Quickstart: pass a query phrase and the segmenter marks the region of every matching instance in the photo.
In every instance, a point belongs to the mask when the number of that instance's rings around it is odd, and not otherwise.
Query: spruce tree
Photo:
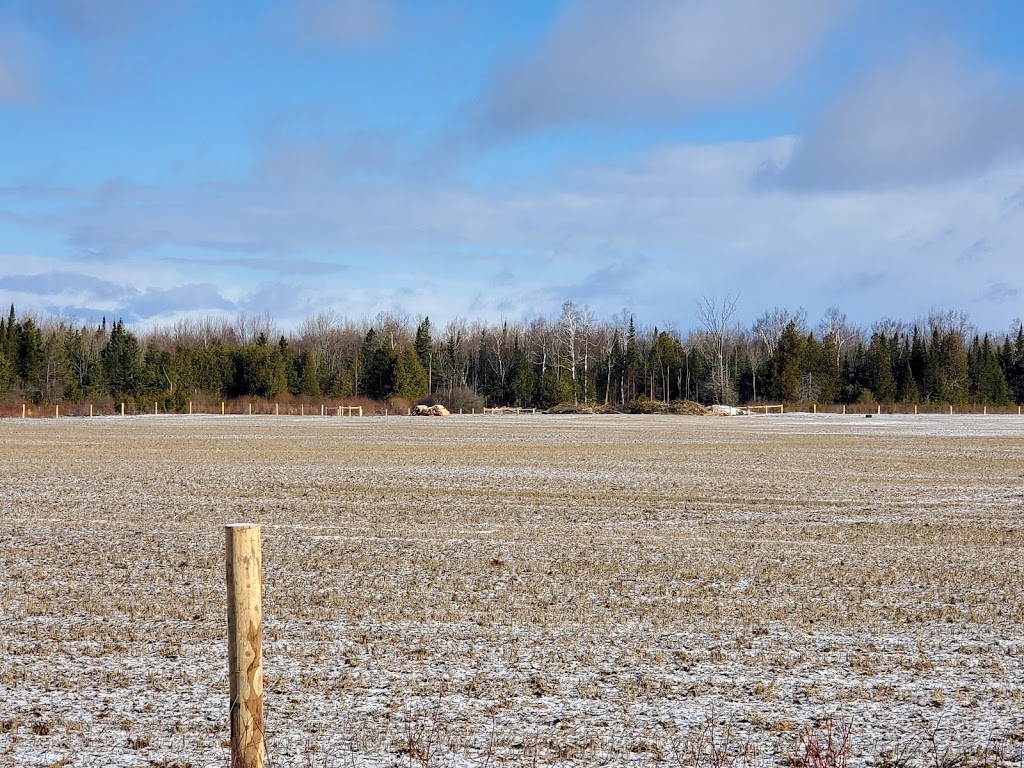
[[[140,392],[142,376],[142,358],[140,345],[136,336],[124,327],[123,320],[119,319],[111,328],[109,339],[101,354],[104,377],[110,392],[115,398],[124,397],[133,397]]]

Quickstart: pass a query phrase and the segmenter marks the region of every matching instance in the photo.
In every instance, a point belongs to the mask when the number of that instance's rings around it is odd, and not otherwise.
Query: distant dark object
[[[873,414],[866,414],[865,418],[872,418]]]

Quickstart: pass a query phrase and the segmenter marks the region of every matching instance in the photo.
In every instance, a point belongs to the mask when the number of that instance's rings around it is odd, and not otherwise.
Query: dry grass
[[[989,754],[996,744],[1012,762],[1024,740],[1024,420],[974,417],[704,419],[672,417],[455,417],[445,420],[198,416],[0,421],[0,764],[149,765],[224,765],[226,726],[223,524],[254,521],[264,525],[267,715],[274,765],[694,764],[693,745],[716,728],[739,746],[735,761],[767,762],[799,749],[808,727],[835,715],[852,724],[852,754],[880,765],[930,733],[936,754]]]

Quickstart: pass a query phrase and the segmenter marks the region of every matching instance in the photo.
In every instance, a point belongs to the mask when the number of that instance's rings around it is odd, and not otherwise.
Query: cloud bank
[[[481,131],[501,135],[519,135],[578,122],[676,118],[744,103],[783,83],[815,50],[851,3],[813,0],[784,0],[768,3],[757,0],[638,0],[626,4],[615,0],[579,0],[570,4],[535,50],[518,62],[493,69],[467,112]]]

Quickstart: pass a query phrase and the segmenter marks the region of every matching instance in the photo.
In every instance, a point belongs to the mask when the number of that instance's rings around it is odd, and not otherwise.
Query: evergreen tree
[[[414,350],[423,368],[429,371],[432,365],[433,344],[431,336],[431,324],[428,316],[417,327],[414,344]]]
[[[286,391],[293,395],[299,394],[301,390],[301,380],[299,368],[291,351],[288,340],[282,335],[279,339],[277,347],[277,354],[280,367],[283,371],[284,379],[284,387],[281,391]]]
[[[372,327],[367,333],[360,351],[359,356],[362,362],[362,381],[361,390],[368,397],[381,400],[390,397],[394,390],[395,372],[397,358],[390,340],[382,339]]]
[[[896,381],[893,375],[890,345],[884,333],[876,333],[872,335],[867,354],[868,388],[877,402],[891,403],[895,402],[897,393]]]
[[[16,369],[16,344],[9,343],[9,339],[15,338],[13,308],[12,304],[10,318],[7,322],[0,316],[0,394],[7,394],[13,387]]]
[[[535,368],[531,363],[520,345],[518,338],[514,341],[508,381],[508,390],[503,401],[515,407],[531,407],[537,387],[537,377]]]
[[[804,354],[807,340],[800,332],[795,323],[790,321],[780,336],[770,363],[770,371],[767,384],[771,397],[783,402],[793,402],[801,399],[801,389],[804,372]]]
[[[946,401],[952,403],[959,403],[964,402],[968,399],[970,383],[967,367],[967,352],[962,339],[957,331],[951,330],[943,335],[940,342],[939,358],[944,376]]]
[[[1018,327],[1012,358],[1007,367],[1008,372],[1006,376],[1014,400],[1019,404],[1024,403],[1024,323]]]
[[[241,346],[234,351],[235,373],[235,382],[231,393],[237,397],[271,398],[285,391],[287,383],[286,374],[276,346],[258,343]]]
[[[321,394],[319,363],[318,357],[314,349],[310,347],[306,349],[300,357],[298,365],[299,370],[300,388],[300,394],[311,396],[315,396]]]
[[[140,345],[136,336],[124,327],[123,321],[119,319],[111,328],[109,340],[101,353],[101,361],[105,380],[111,393],[115,398],[132,397],[139,393],[142,383],[142,358]]]
[[[21,387],[26,397],[34,402],[40,402],[43,396],[43,379],[42,372],[43,350],[44,343],[41,332],[32,319],[28,318],[17,325],[17,342],[15,363],[16,375]]]
[[[415,401],[428,394],[427,374],[414,347],[406,347],[398,356],[395,363],[393,395]]]
[[[572,402],[573,397],[571,380],[567,377],[560,377],[558,369],[554,367],[550,367],[543,373],[538,381],[538,388],[535,399],[536,407],[543,408],[549,408],[562,403]]]
[[[968,357],[971,382],[971,395],[973,400],[980,404],[1005,405],[1011,401],[1011,392],[996,353],[991,344],[990,337],[986,334],[979,344],[976,336]]]

